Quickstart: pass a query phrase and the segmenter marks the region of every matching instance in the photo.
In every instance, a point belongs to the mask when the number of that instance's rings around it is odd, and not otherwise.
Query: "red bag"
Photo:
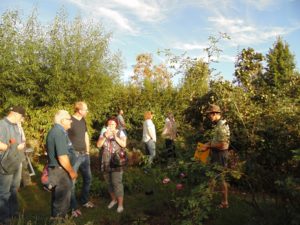
[[[43,169],[42,171],[41,178],[41,182],[43,186],[43,188],[47,191],[51,192],[54,187],[53,188],[52,184],[49,183],[49,169],[48,164],[46,164]]]

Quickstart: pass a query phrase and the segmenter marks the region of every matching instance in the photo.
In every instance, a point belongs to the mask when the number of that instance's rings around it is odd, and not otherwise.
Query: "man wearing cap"
[[[230,134],[229,126],[227,125],[226,120],[223,120],[221,114],[221,110],[219,106],[214,104],[211,104],[206,112],[208,117],[213,124],[214,125],[210,142],[205,143],[202,148],[202,151],[207,151],[205,150],[211,149],[211,162],[222,166],[225,168],[227,167],[228,149],[229,148]],[[221,204],[218,206],[221,208],[228,208],[228,186],[224,178],[222,180],[222,186],[223,198]]]
[[[12,217],[18,215],[18,210],[17,191],[20,186],[22,166],[21,161],[18,168],[12,173],[8,173],[1,168],[0,169],[0,224],[9,224]],[[21,123],[22,119],[25,115],[25,109],[21,106],[13,106],[8,114],[4,119],[0,120],[0,161],[6,152],[11,150],[10,146],[15,145],[20,154],[24,155],[23,151],[25,147],[25,140],[22,140],[22,135],[19,130],[18,124]]]

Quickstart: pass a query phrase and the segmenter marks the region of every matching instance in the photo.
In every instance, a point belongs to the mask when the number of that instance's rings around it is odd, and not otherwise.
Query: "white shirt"
[[[155,126],[151,119],[148,119],[144,121],[143,126],[143,137],[142,141],[144,142],[148,142],[151,138],[155,143],[156,141],[156,133]]]

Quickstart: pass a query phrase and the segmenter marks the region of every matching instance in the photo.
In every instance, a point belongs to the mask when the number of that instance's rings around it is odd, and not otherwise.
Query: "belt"
[[[62,169],[64,169],[60,166],[48,166],[48,168],[53,169],[57,168]]]
[[[84,151],[75,151],[76,154],[81,155],[85,155],[87,153]]]

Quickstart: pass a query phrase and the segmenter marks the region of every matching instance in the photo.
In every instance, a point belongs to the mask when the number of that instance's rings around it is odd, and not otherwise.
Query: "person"
[[[52,218],[62,217],[66,216],[70,208],[70,204],[72,187],[72,180],[75,180],[77,178],[77,174],[72,165],[73,158],[71,153],[73,149],[72,143],[68,137],[67,130],[70,129],[72,121],[70,115],[67,111],[63,110],[59,110],[55,115],[54,122],[54,126],[50,130],[47,135],[46,142],[47,154],[48,158],[49,178],[49,183],[55,188],[51,189],[51,193],[52,191],[51,208],[51,214]]]
[[[176,139],[177,132],[177,128],[174,116],[172,112],[169,112],[165,121],[165,124],[163,129],[162,136],[163,137],[165,138],[165,144],[167,152],[167,157],[176,157],[175,146],[174,140]]]
[[[100,134],[99,138],[97,142],[97,147],[102,148],[101,167],[101,171],[103,172],[105,181],[108,183],[108,189],[111,199],[111,201],[108,206],[109,209],[113,208],[118,203],[117,212],[119,213],[123,212],[124,208],[123,206],[124,194],[124,189],[122,181],[124,169],[121,167],[115,167],[111,166],[111,159],[113,154],[117,152],[126,147],[127,138],[123,131],[116,129],[118,124],[116,118],[112,117],[112,118],[108,119],[106,129],[104,133]]]
[[[156,154],[156,131],[154,123],[152,121],[153,116],[152,112],[148,111],[147,110],[144,114],[143,130],[143,136],[142,140],[145,144],[146,154],[149,155],[149,160],[150,166],[153,162],[153,160]]]
[[[88,112],[88,108],[86,102],[76,102],[74,106],[75,114],[71,117],[72,121],[71,127],[68,131],[68,135],[73,145],[75,150],[76,158],[75,164],[73,167],[76,172],[79,170],[82,176],[83,182],[81,191],[80,200],[81,204],[86,208],[94,208],[94,204],[89,200],[89,194],[92,178],[90,163],[90,154],[89,156],[90,145],[89,136],[87,131],[87,127],[85,119]],[[78,207],[78,204],[76,198],[75,189],[75,185],[76,181],[75,180],[72,189],[71,204],[72,216],[77,217],[82,214]]]
[[[204,151],[211,149],[211,163],[214,163],[220,165],[224,168],[228,167],[227,166],[228,151],[230,138],[230,132],[229,127],[226,122],[226,120],[222,119],[221,110],[219,106],[214,104],[211,104],[206,112],[207,116],[214,125],[214,127],[212,131],[212,135],[211,140],[203,145],[201,150]],[[221,208],[229,208],[228,199],[228,185],[224,177],[222,177],[222,200],[219,206]]]
[[[126,124],[123,116],[124,114],[123,110],[121,108],[118,113],[117,119],[118,123],[118,130],[119,130],[123,131],[126,136],[127,136],[126,128]]]
[[[19,186],[20,188],[22,165],[21,160],[19,164],[14,172],[9,174],[4,171],[0,171],[0,224],[10,224],[12,217],[17,216],[19,207],[17,197],[17,193]],[[21,106],[15,106],[10,109],[10,111],[6,117],[0,121],[0,160],[6,151],[10,151],[10,145],[14,143],[17,145],[17,150],[19,150],[20,155],[24,155],[23,151],[25,147],[25,143],[19,130],[18,125],[21,121],[25,114],[25,109]]]

